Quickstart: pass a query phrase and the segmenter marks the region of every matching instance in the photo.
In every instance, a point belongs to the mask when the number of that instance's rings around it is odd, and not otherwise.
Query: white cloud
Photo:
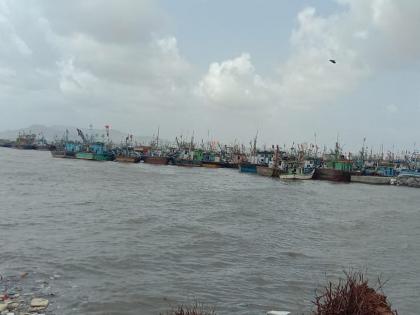
[[[77,94],[84,93],[88,92],[93,89],[98,80],[96,77],[87,71],[82,70],[75,67],[73,58],[68,60],[58,62],[57,65],[59,67],[61,76],[59,85],[61,90],[64,94]]]
[[[14,26],[11,22],[11,14],[9,6],[7,2],[3,1],[0,4],[0,39],[4,47],[10,46],[15,48],[21,55],[32,55],[32,50],[28,46],[26,42],[19,36]]]
[[[368,76],[370,71],[360,54],[352,45],[353,37],[353,28],[348,26],[350,13],[334,14],[325,18],[317,15],[315,8],[307,8],[298,14],[298,27],[292,32],[291,41],[293,51],[291,57],[279,70],[281,77],[280,85],[281,101],[284,105],[309,108],[334,102],[338,97],[351,91],[360,81]],[[336,64],[330,63],[329,59],[336,59]]]
[[[226,60],[220,63],[215,62],[210,65],[208,71],[200,81],[196,89],[196,93],[201,97],[215,105],[231,108],[239,107],[244,108],[250,107],[259,108],[266,105],[269,96],[267,83],[259,75],[255,73],[255,69],[251,62],[251,58],[249,54],[243,52],[240,56],[230,60]]]
[[[176,38],[167,23],[167,17],[156,1],[146,0],[132,1],[128,0],[114,1],[86,0],[64,1],[22,1],[0,0],[0,108],[13,103],[25,104],[26,113],[36,112],[47,103],[53,103],[57,111],[82,113],[89,109],[96,119],[107,116],[120,117],[121,124],[136,117],[147,117],[148,122],[156,115],[156,121],[166,118],[165,124],[172,125],[174,112],[183,114],[177,117],[186,125],[209,118],[208,126],[220,121],[220,109],[228,109],[231,115],[223,114],[226,120],[239,117],[252,122],[256,115],[263,112],[265,119],[271,118],[274,125],[278,123],[293,125],[293,121],[283,117],[299,116],[292,109],[308,109],[298,113],[312,113],[327,109],[323,107],[338,105],[359,86],[379,73],[418,62],[420,55],[420,42],[416,37],[416,30],[420,28],[420,2],[407,0],[337,0],[340,4],[335,12],[327,15],[320,15],[315,8],[305,8],[298,14],[288,42],[283,43],[283,48],[290,51],[289,57],[272,66],[273,71],[262,72],[258,67],[259,60],[252,59],[250,53],[234,54],[224,60],[209,59],[209,68],[203,74],[185,56],[183,37]],[[236,131],[242,120],[231,128]],[[271,30],[275,41],[277,30]],[[330,63],[328,59],[335,59],[337,64]],[[251,48],[239,47],[247,52]],[[13,109],[7,108],[11,114]]]
[[[394,66],[412,62],[418,62],[420,55],[420,42],[416,37],[415,29],[420,29],[420,2],[409,1],[383,0],[366,1],[362,0],[339,0],[342,9],[327,16],[319,15],[314,7],[308,7],[297,14],[297,25],[292,31],[290,39],[291,53],[289,58],[278,67],[278,73],[270,77],[260,77],[251,62],[249,55],[243,55],[234,59],[212,63],[207,74],[201,80],[198,87],[201,96],[205,96],[213,103],[229,107],[246,108],[248,104],[260,110],[263,102],[270,102],[280,108],[303,108],[308,109],[339,103],[342,97],[351,93],[363,82],[376,73],[391,70]],[[329,59],[337,60],[335,65]],[[410,60],[403,60],[408,56]]]
[[[393,114],[398,112],[399,110],[398,106],[397,106],[394,104],[389,104],[391,105],[387,105],[385,108],[388,113]]]

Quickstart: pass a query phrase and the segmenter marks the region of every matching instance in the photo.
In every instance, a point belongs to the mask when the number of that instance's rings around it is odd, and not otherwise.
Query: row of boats
[[[53,157],[77,159],[96,161],[113,161],[125,163],[145,163],[163,165],[168,164],[187,167],[230,168],[238,169],[243,173],[251,173],[263,176],[282,179],[305,180],[315,179],[342,182],[356,182],[370,184],[387,184],[398,183],[397,177],[416,177],[420,183],[420,164],[417,160],[417,155],[413,155],[409,158],[399,159],[389,157],[367,155],[364,149],[356,156],[344,155],[337,141],[335,148],[328,153],[319,154],[314,145],[307,146],[299,145],[288,150],[273,146],[269,149],[257,150],[256,137],[248,150],[242,145],[236,145],[228,146],[213,142],[197,145],[192,137],[189,142],[177,137],[174,144],[159,143],[159,137],[154,138],[149,145],[137,145],[130,134],[117,146],[110,141],[97,141],[94,137],[85,135],[82,130],[76,129],[81,141],[70,140],[66,137],[47,146]],[[33,140],[34,136],[19,135],[17,143],[25,142],[25,146],[15,146],[21,149],[34,149],[29,140]],[[109,130],[106,128],[106,134],[109,140]],[[42,147],[45,148],[45,140]]]

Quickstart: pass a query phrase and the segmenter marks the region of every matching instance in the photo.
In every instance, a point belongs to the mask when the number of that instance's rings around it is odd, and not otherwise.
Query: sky
[[[24,128],[34,124],[87,127],[91,124],[96,128],[108,125],[123,132],[149,136],[159,127],[161,136],[167,139],[182,135],[199,139],[247,143],[258,133],[259,144],[290,144],[300,142],[312,142],[333,147],[337,137],[345,150],[358,150],[364,141],[373,149],[412,148],[420,144],[420,2],[415,0],[288,0],[230,0],[154,0],[78,0],[68,1],[46,0],[0,0],[0,130]]]

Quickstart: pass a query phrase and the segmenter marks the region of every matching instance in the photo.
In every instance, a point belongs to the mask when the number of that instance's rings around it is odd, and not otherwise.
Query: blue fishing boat
[[[96,142],[90,144],[84,148],[84,150],[77,152],[76,151],[75,158],[78,159],[90,160],[99,161],[111,161],[115,159],[115,154],[111,151],[108,150],[103,142]]]

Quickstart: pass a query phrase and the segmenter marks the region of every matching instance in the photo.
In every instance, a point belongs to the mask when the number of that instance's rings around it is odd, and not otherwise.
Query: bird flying
[[[336,64],[336,61],[334,59],[330,59],[329,61],[334,64]]]

